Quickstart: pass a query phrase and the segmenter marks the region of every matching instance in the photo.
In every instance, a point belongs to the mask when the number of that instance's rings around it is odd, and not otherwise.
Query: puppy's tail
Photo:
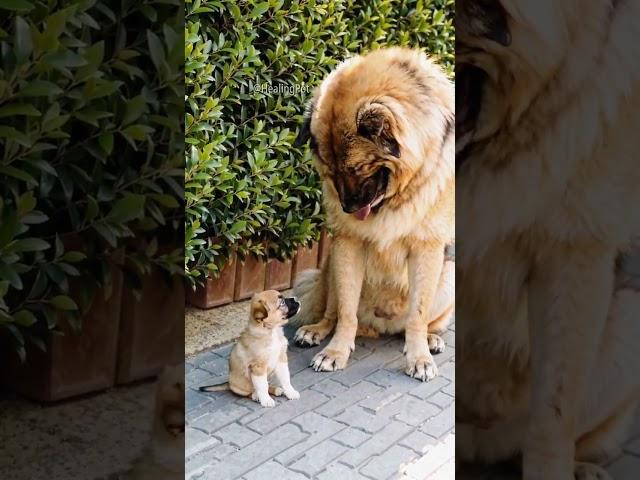
[[[225,391],[230,389],[229,382],[224,382],[226,383],[212,385],[204,386],[199,387],[199,391],[202,392],[212,392]]]
[[[312,269],[303,271],[297,278],[294,285],[294,293],[299,300],[301,305],[300,310],[289,322],[292,326],[297,327],[317,322],[321,320],[326,307],[327,291],[325,269]]]

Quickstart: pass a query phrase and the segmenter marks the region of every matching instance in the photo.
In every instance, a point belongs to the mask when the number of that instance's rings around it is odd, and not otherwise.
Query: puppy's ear
[[[257,299],[252,302],[252,307],[251,316],[256,322],[261,323],[268,315],[267,308],[263,300]]]
[[[384,105],[379,103],[370,103],[361,107],[356,116],[356,124],[358,134],[374,142],[387,153],[397,158],[400,158],[400,151],[399,144],[395,137],[394,131],[395,119],[390,109]]]
[[[294,147],[300,147],[307,143],[311,137],[311,121],[313,113],[315,108],[315,104],[313,100],[306,106],[303,122],[298,133],[298,135],[294,143]]]

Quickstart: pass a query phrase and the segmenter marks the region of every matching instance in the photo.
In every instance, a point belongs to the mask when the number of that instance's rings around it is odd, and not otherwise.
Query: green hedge
[[[59,319],[68,320],[73,328],[79,328],[82,315],[100,286],[109,292],[110,279],[108,259],[115,250],[125,254],[123,268],[135,288],[139,277],[155,263],[170,272],[183,274],[181,249],[171,252],[158,250],[164,237],[180,237],[183,226],[183,159],[184,143],[182,119],[184,112],[182,10],[179,0],[138,1],[98,1],[15,0],[0,3],[0,332],[9,330],[17,351],[23,358],[28,341],[44,349],[43,335],[47,330],[60,331]]]
[[[280,258],[289,256],[297,246],[308,243],[318,238],[323,220],[318,176],[312,166],[309,151],[292,147],[300,124],[305,102],[314,87],[342,60],[357,53],[392,45],[420,47],[442,63],[452,75],[454,57],[453,0],[313,1],[266,1],[188,0],[186,7],[186,166],[185,179],[187,212],[185,270],[192,282],[202,280],[206,274],[216,274],[234,248],[242,257],[250,252]],[[259,89],[255,86],[270,85],[273,89],[298,86],[299,90],[286,94]]]

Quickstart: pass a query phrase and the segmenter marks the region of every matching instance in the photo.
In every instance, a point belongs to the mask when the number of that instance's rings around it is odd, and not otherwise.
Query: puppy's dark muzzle
[[[296,297],[288,297],[290,298],[285,298],[285,304],[287,308],[287,318],[290,318],[297,314],[300,308],[300,303],[297,299]]]

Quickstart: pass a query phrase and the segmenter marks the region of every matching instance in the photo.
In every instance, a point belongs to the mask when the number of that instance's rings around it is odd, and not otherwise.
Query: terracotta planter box
[[[202,309],[207,309],[226,304],[234,301],[234,295],[236,279],[236,256],[234,254],[224,267],[219,277],[215,279],[211,278],[207,279],[205,287],[197,287],[195,291],[189,289],[188,292],[189,303],[192,305]]]
[[[112,266],[112,293],[108,299],[104,299],[104,292],[100,290],[96,292],[92,306],[82,319],[82,325],[79,332],[74,332],[63,318],[59,324],[64,336],[50,334],[46,339],[47,349],[46,353],[31,346],[27,349],[27,361],[22,365],[15,354],[10,354],[9,366],[5,370],[5,383],[18,393],[26,397],[39,401],[54,401],[111,388],[115,383],[122,287],[122,275],[119,269]]]
[[[326,230],[322,230],[319,246],[319,252],[318,267],[321,268],[329,255],[331,245],[332,241],[332,237]]]
[[[299,247],[293,262],[292,275],[292,283],[295,283],[295,280],[300,273],[309,269],[314,269],[318,267],[319,249],[318,243],[314,243],[311,247]]]
[[[292,266],[292,261],[290,260],[283,261],[273,260],[269,260],[266,267],[266,275],[265,290],[275,289],[276,290],[285,290],[291,288]]]
[[[236,279],[234,297],[235,301],[243,300],[249,298],[255,293],[264,290],[266,273],[266,263],[255,256],[251,255],[246,258],[244,262],[237,261]]]
[[[174,276],[169,284],[167,275],[157,270],[142,278],[142,294],[138,300],[128,288],[123,290],[116,382],[121,384],[155,376],[167,365],[184,362],[184,320],[185,286],[182,278]]]

